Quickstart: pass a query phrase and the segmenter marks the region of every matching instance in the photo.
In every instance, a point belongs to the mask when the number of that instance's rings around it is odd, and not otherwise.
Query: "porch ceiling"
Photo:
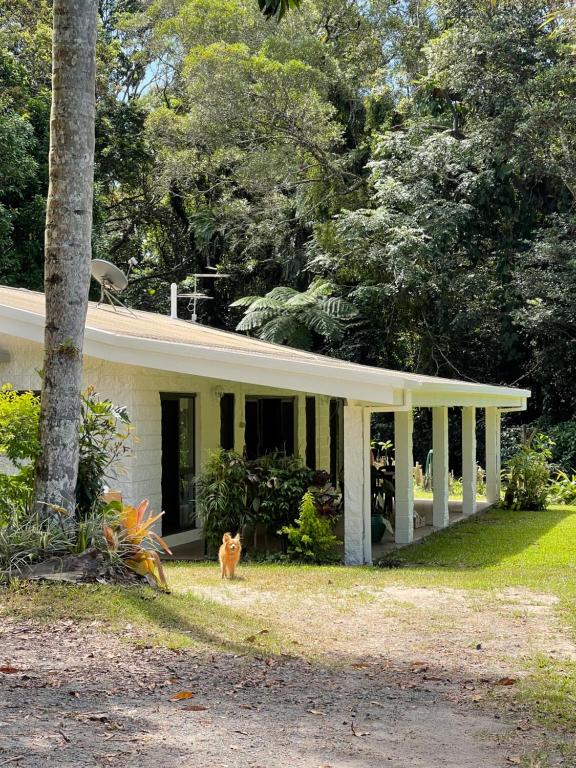
[[[492,406],[515,409],[524,409],[530,391],[406,373],[356,364],[270,343],[149,312],[116,310],[108,305],[98,306],[91,301],[86,322],[85,354],[99,359],[250,384],[255,384],[352,399],[375,408],[395,410],[412,406],[461,405]],[[0,332],[42,344],[45,306],[43,293],[0,286]]]

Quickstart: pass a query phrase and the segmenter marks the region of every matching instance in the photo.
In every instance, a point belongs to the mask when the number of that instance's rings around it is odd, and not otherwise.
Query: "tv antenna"
[[[138,263],[134,257],[129,260],[129,266],[128,275],[124,273],[121,269],[111,262],[101,259],[93,259],[91,262],[91,272],[92,276],[99,284],[101,289],[98,307],[102,304],[109,303],[115,310],[118,305],[130,312],[132,311],[120,300],[119,295],[128,285],[128,276],[132,267]]]
[[[198,301],[209,300],[213,300],[213,297],[198,291],[198,279],[222,279],[229,278],[231,275],[220,273],[196,273],[191,276],[193,280],[193,287],[191,292],[178,293],[178,283],[171,283],[171,298],[170,317],[173,319],[178,319],[177,304],[178,298],[189,298],[188,308],[191,312],[191,322],[197,322],[197,305]]]

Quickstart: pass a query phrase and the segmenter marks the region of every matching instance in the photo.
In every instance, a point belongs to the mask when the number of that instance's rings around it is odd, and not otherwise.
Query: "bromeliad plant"
[[[159,547],[171,556],[171,551],[164,540],[150,528],[155,522],[163,516],[164,512],[154,516],[150,513],[146,516],[149,504],[149,500],[143,500],[136,507],[115,501],[110,502],[106,507],[106,511],[117,512],[116,518],[108,525],[104,525],[104,535],[111,553],[119,557],[123,564],[138,574],[151,581],[161,589],[168,592],[168,586],[166,578],[158,552]]]

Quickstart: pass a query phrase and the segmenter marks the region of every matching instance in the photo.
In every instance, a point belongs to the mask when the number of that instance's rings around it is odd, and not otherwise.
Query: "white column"
[[[463,492],[462,513],[467,516],[475,514],[477,507],[476,495],[477,491],[477,470],[476,447],[476,409],[473,407],[462,407],[462,484]]]
[[[330,401],[328,397],[324,396],[316,396],[316,469],[330,471],[330,439],[329,406]]]
[[[448,499],[449,495],[448,478],[449,471],[448,432],[448,408],[443,406],[432,408],[433,434],[433,526],[437,528],[445,528],[449,523],[449,508]]]
[[[486,453],[486,498],[489,503],[493,504],[500,500],[500,488],[501,484],[500,471],[500,413],[497,407],[487,407],[485,410],[485,431]]]
[[[346,405],[344,409],[344,515],[345,563],[349,565],[370,564],[372,560],[371,542],[370,475],[370,412],[366,407]]]
[[[306,395],[299,393],[296,397],[295,407],[296,429],[296,439],[295,454],[299,456],[304,463],[306,463],[306,452],[307,448],[306,441]]]
[[[394,416],[395,430],[395,537],[396,543],[405,544],[410,543],[413,539],[414,522],[413,457],[413,414],[410,410],[395,412]]]
[[[242,389],[240,389],[235,392],[234,409],[234,451],[242,455],[245,443],[245,395]]]

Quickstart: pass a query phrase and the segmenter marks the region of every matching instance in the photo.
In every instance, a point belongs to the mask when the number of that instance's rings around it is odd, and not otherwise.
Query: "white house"
[[[413,537],[413,463],[412,448],[413,408],[432,407],[435,488],[433,506],[433,525],[439,529],[448,525],[448,407],[462,408],[463,514],[470,515],[476,511],[476,408],[486,409],[486,449],[487,501],[494,502],[500,494],[500,413],[525,409],[529,391],[411,374],[365,366],[268,343],[162,315],[90,303],[85,338],[85,383],[128,409],[137,438],[133,455],[126,462],[126,474],[118,484],[126,499],[133,502],[149,497],[153,509],[164,509],[163,532],[171,546],[193,541],[203,536],[195,521],[192,479],[209,452],[220,446],[254,454],[274,447],[298,454],[312,467],[331,470],[343,465],[345,502],[345,559],[350,564],[371,562],[370,415],[374,412],[393,412],[395,429],[395,535],[397,543],[409,543]],[[0,287],[0,380],[18,389],[39,390],[44,326],[44,295],[29,290]]]

